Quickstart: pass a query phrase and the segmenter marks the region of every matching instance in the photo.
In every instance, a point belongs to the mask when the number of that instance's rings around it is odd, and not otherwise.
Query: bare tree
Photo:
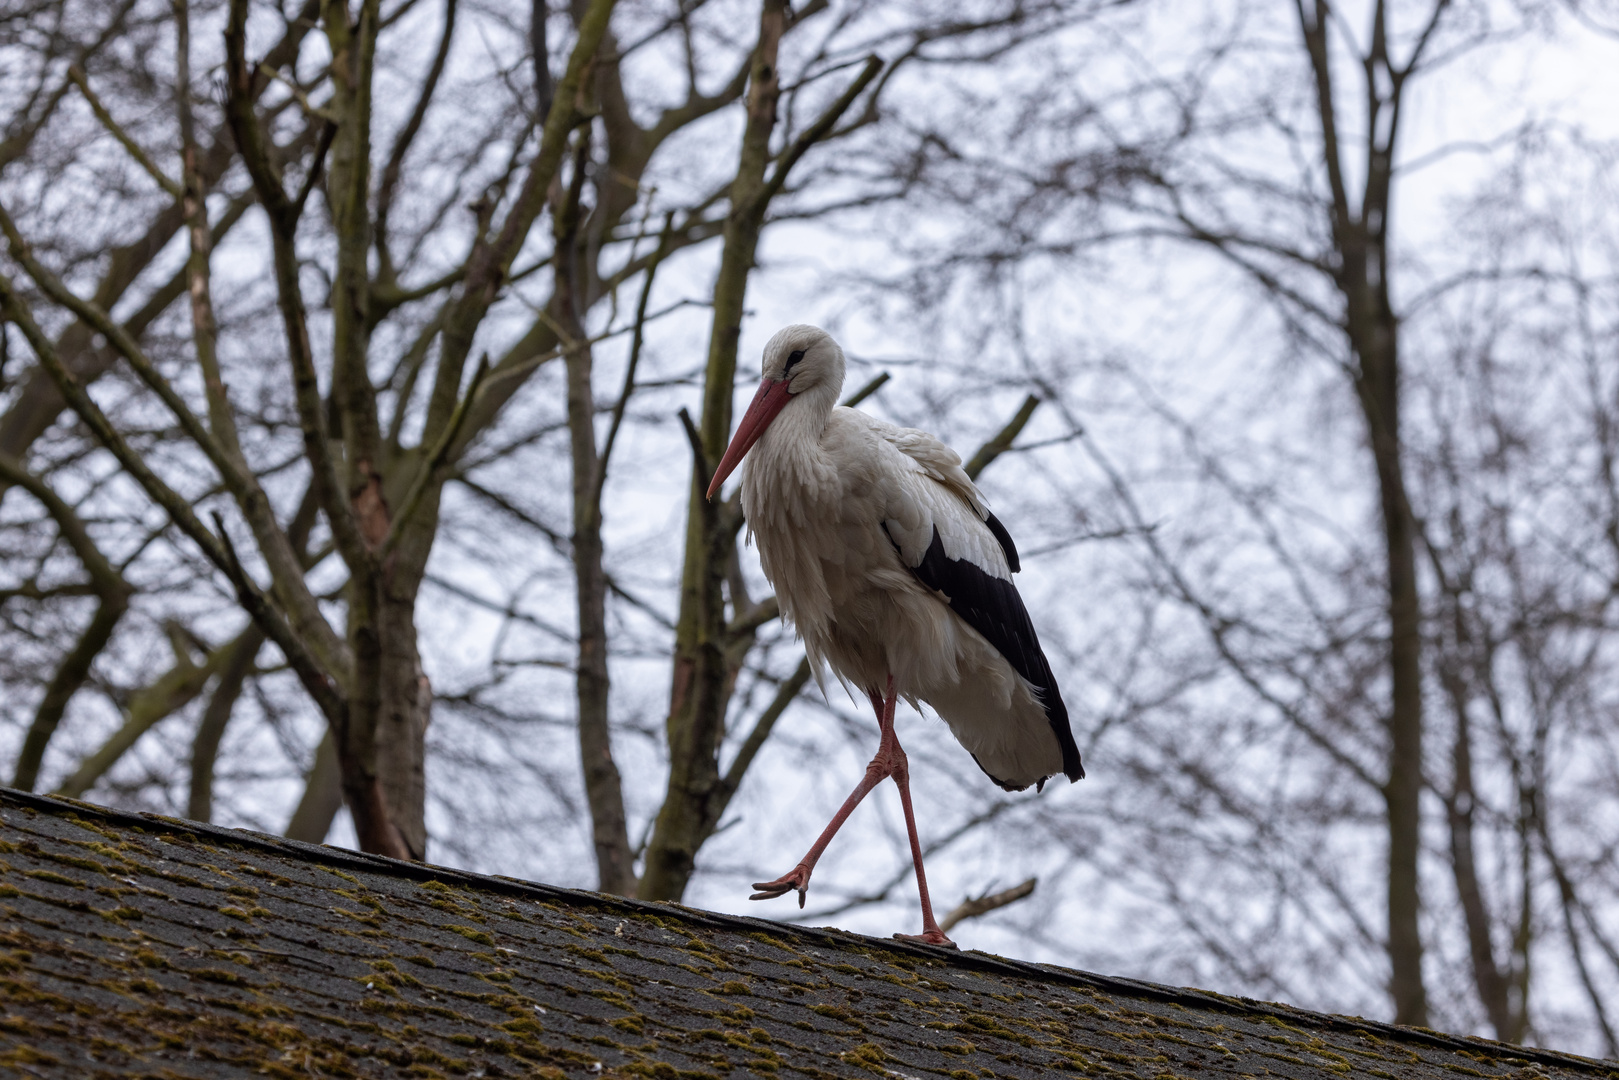
[[[720,593],[741,519],[734,505],[697,530],[705,606],[671,619],[680,686],[697,619],[726,638],[699,707],[677,692],[669,740],[670,798],[644,852],[652,874],[639,884],[611,731],[609,597],[654,611],[614,581],[602,532],[614,441],[637,417],[637,362],[661,312],[651,309],[655,271],[686,248],[721,241],[702,435],[711,448],[725,439],[746,284],[771,215],[817,215],[871,192],[808,205],[815,177],[793,172],[819,143],[856,139],[884,118],[877,99],[899,69],[956,40],[1018,41],[1075,14],[1063,6],[1003,5],[965,22],[949,12],[865,31],[826,16],[826,5],[763,5],[756,44],[705,46],[727,14],[673,8],[615,16],[612,3],[577,6],[566,15],[537,4],[519,38],[527,64],[471,71],[454,59],[465,24],[457,5],[307,4],[267,49],[254,51],[262,12],[242,0],[198,23],[187,3],[130,7],[145,34],[174,42],[172,69],[136,49],[97,64],[81,49],[54,100],[83,100],[70,131],[18,113],[19,132],[46,131],[50,152],[112,176],[118,227],[146,218],[91,290],[82,279],[102,234],[61,232],[27,146],[19,143],[0,217],[17,274],[4,278],[4,308],[35,359],[6,413],[7,444],[38,457],[41,473],[19,461],[6,477],[43,497],[97,462],[85,505],[167,517],[142,546],[109,541],[136,562],[183,566],[233,595],[240,619],[204,638],[192,618],[167,618],[170,668],[143,686],[110,687],[122,722],[59,782],[64,793],[89,792],[171,715],[197,713],[185,807],[197,817],[214,813],[220,745],[234,710],[250,699],[272,720],[298,710],[295,682],[327,731],[294,752],[306,776],[289,834],[322,839],[342,798],[363,848],[418,859],[427,847],[427,734],[435,696],[423,670],[418,616],[433,550],[443,530],[446,486],[544,533],[567,559],[573,575],[576,723],[602,888],[675,898],[767,734],[808,677],[791,679],[721,783],[717,770],[733,683],[773,604],[739,605],[728,618]],[[100,606],[43,697],[17,773],[32,784],[70,700],[100,663],[111,672],[153,627],[115,634],[132,594],[183,604],[183,587],[125,585],[60,498],[45,505],[80,552]],[[553,530],[480,478],[554,429],[522,390],[542,384],[561,367],[573,513],[567,530]],[[735,106],[746,118],[738,170],[679,200],[658,197],[655,178],[672,146]],[[685,55],[684,96],[632,98],[630,73],[668,43]],[[597,402],[596,352],[632,338],[616,400]],[[503,108],[467,126],[455,80],[498,90]],[[63,409],[79,425],[57,451],[39,442]],[[172,238],[184,237],[184,263],[154,283]],[[633,317],[620,308],[620,290],[640,280]],[[784,90],[779,51],[800,38]],[[237,276],[242,254],[259,258],[262,275]],[[216,69],[224,73],[221,96],[197,91]],[[894,63],[869,55],[881,43],[899,46]],[[457,703],[488,712],[474,690]]]
[[[1522,343],[1546,321],[1584,327],[1605,319],[1606,251],[1548,248],[1524,219],[1539,204],[1560,224],[1595,202],[1532,190],[1558,169],[1543,163],[1530,186],[1479,197],[1443,234],[1474,236],[1465,257],[1401,205],[1403,176],[1461,153],[1494,154],[1504,176],[1525,177],[1525,153],[1549,134],[1503,123],[1494,141],[1406,149],[1405,113],[1415,86],[1440,87],[1493,49],[1529,53],[1529,25],[1474,5],[1368,5],[1360,12],[1304,3],[1282,13],[1252,5],[1208,16],[1194,51],[1154,50],[1146,22],[1112,21],[1128,60],[1093,73],[1049,51],[1057,73],[976,127],[934,126],[914,156],[890,156],[891,175],[919,184],[962,216],[939,246],[893,237],[912,256],[911,272],[873,275],[890,295],[947,317],[955,349],[994,351],[1038,380],[1071,432],[1085,432],[1060,491],[1076,534],[1119,538],[1131,554],[1080,560],[1108,582],[1115,632],[1096,631],[1084,667],[1115,696],[1088,725],[1142,807],[1113,806],[1118,849],[1073,822],[1042,814],[1050,834],[1099,867],[1089,879],[1128,878],[1156,897],[1161,939],[1190,942],[1175,977],[1224,977],[1263,993],[1310,1001],[1331,984],[1334,1009],[1372,1008],[1346,986],[1384,990],[1397,1022],[1485,1027],[1501,1039],[1565,1038],[1567,993],[1582,996],[1606,1047],[1612,974],[1593,961],[1612,931],[1578,898],[1558,950],[1536,913],[1564,910],[1564,884],[1535,830],[1582,771],[1551,748],[1589,726],[1564,704],[1600,683],[1606,559],[1590,555],[1607,479],[1564,463],[1556,486],[1531,461],[1603,444],[1597,420],[1565,444],[1545,408],[1526,414],[1521,376],[1548,359]],[[1562,556],[1535,539],[1532,510],[1566,498],[1589,509],[1556,515]],[[1191,302],[1212,327],[1173,338],[1194,360],[1152,352]],[[1089,287],[1117,302],[1134,287],[1149,311],[1113,327]],[[1557,336],[1561,382],[1590,365]],[[1362,847],[1375,821],[1383,848],[1375,875]],[[1605,415],[1597,390],[1575,396],[1577,414]],[[1601,878],[1588,864],[1565,880],[1575,895]],[[1612,226],[1588,219],[1581,237],[1588,246]],[[1554,301],[1548,281],[1564,282],[1580,303]],[[1607,759],[1607,735],[1585,751]]]
[[[1436,242],[1402,185],[1459,149],[1409,144],[1412,88],[1448,88],[1474,58],[1539,48],[1505,12],[1470,4],[1181,8],[1058,1],[858,7],[766,1],[489,7],[387,0],[272,5],[49,1],[0,22],[0,200],[8,252],[0,288],[0,723],[16,782],[326,840],[344,803],[363,847],[547,877],[652,898],[739,905],[771,838],[817,812],[819,763],[870,736],[866,718],[822,696],[743,545],[739,508],[700,499],[754,338],[790,316],[838,327],[869,406],[964,446],[1024,552],[1031,607],[1063,679],[1093,778],[1034,799],[991,791],[935,724],[916,731],[923,837],[972,915],[1038,873],[1041,889],[973,925],[984,940],[1052,959],[1519,1039],[1614,1049],[1617,950],[1611,624],[1617,573],[1610,152],[1554,130],[1503,128]],[[904,841],[874,804],[804,917],[867,926],[903,902]]]

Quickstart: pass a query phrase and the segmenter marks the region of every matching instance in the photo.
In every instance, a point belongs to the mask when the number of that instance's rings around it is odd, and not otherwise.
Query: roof
[[[1614,1063],[1000,958],[537,885],[0,789],[0,1074],[41,1076],[272,1077],[861,1076],[1031,1077],[1060,1071],[1141,1078],[1366,1076],[1392,1080],[1619,1076]]]

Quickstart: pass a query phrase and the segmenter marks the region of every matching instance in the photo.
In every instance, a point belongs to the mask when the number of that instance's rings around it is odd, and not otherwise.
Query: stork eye
[[[789,356],[784,369],[784,374],[792,369],[793,366],[804,358],[805,354],[805,350],[794,350]]]

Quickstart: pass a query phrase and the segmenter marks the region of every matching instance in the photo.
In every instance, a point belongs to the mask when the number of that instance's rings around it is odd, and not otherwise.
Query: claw
[[[772,881],[753,884],[753,888],[758,891],[749,896],[749,900],[758,900],[775,899],[795,889],[799,895],[799,908],[804,908],[811,871],[804,863],[800,863],[789,873]]]
[[[942,931],[932,930],[919,935],[893,934],[894,939],[899,940],[931,945],[951,949],[959,949],[959,945],[949,939]]]

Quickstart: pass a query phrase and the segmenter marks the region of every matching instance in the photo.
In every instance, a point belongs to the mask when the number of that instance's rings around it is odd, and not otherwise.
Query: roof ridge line
[[[1541,1048],[1339,1014],[1319,1012],[1273,1002],[1010,958],[975,950],[957,951],[900,940],[874,937],[832,927],[815,927],[694,908],[671,901],[650,901],[395,858],[186,819],[103,806],[75,799],[0,786],[0,802],[31,806],[44,812],[88,814],[103,821],[146,827],[156,825],[170,831],[211,837],[231,844],[299,857],[315,862],[383,872],[421,880],[447,879],[465,884],[663,916],[670,914],[697,925],[755,930],[847,945],[852,941],[941,964],[1037,978],[1239,1014],[1258,1014],[1343,1031],[1361,1030],[1446,1049],[1484,1049],[1499,1055],[1504,1047],[1515,1057],[1551,1064],[1612,1071],[1615,1061]]]

